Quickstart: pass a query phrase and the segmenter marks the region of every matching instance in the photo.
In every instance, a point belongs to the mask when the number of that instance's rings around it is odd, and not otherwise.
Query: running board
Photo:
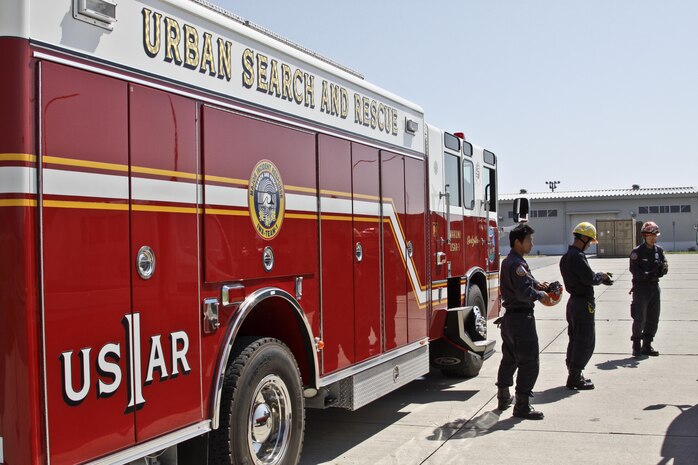
[[[429,372],[429,353],[428,344],[424,344],[409,352],[371,367],[321,388],[316,396],[311,399],[306,399],[306,407],[317,408],[337,407],[351,410],[355,410],[405,385]]]

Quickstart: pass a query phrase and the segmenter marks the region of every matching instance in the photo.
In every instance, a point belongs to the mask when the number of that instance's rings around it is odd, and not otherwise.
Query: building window
[[[533,218],[556,217],[558,216],[558,209],[552,209],[546,210],[540,209],[542,210],[531,210],[528,215]],[[513,219],[513,211],[508,211],[508,218]]]
[[[638,214],[653,214],[676,213],[691,213],[691,205],[664,205],[658,206],[638,206]]]
[[[557,210],[532,210],[527,214],[532,218],[549,218],[556,217],[557,215]],[[509,212],[509,218],[513,218],[514,215],[513,212]]]
[[[558,213],[556,209],[540,209],[538,210],[531,210],[529,215],[533,218],[537,218],[556,217],[558,216]]]

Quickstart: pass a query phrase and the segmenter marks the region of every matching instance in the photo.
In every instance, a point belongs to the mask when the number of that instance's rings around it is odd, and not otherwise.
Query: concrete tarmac
[[[615,285],[596,287],[596,350],[584,373],[595,382],[596,390],[580,392],[566,389],[565,353],[568,340],[565,313],[566,296],[557,307],[536,306],[536,315],[541,351],[541,368],[531,404],[546,414],[543,421],[522,420],[512,416],[512,407],[504,411],[497,410],[495,381],[501,355],[499,330],[490,322],[488,335],[497,339],[498,352],[485,363],[479,376],[471,379],[446,378],[436,371],[354,412],[339,409],[307,410],[306,436],[301,464],[382,465],[515,464],[651,464],[698,465],[698,254],[673,255],[668,255],[669,274],[661,280],[662,306],[658,333],[653,344],[661,356],[637,358],[631,357],[630,276],[627,259],[588,259],[593,270],[613,272]],[[534,257],[529,260],[534,276],[541,281],[560,280],[558,260],[553,257]]]

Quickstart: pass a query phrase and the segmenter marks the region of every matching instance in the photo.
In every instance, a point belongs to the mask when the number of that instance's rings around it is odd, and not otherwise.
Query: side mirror
[[[514,222],[522,223],[528,221],[528,217],[530,206],[528,198],[515,198],[513,206],[513,216]]]

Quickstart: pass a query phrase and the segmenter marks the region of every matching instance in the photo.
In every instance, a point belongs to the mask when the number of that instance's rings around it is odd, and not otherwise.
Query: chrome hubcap
[[[480,310],[478,306],[473,307],[473,311],[475,318],[475,329],[483,338],[487,338],[487,321]]]
[[[291,431],[291,424],[292,414],[291,399],[285,384],[281,378],[275,375],[267,375],[257,386],[250,406],[249,431],[248,438],[251,453],[256,464],[274,465],[281,462],[287,450]]]

